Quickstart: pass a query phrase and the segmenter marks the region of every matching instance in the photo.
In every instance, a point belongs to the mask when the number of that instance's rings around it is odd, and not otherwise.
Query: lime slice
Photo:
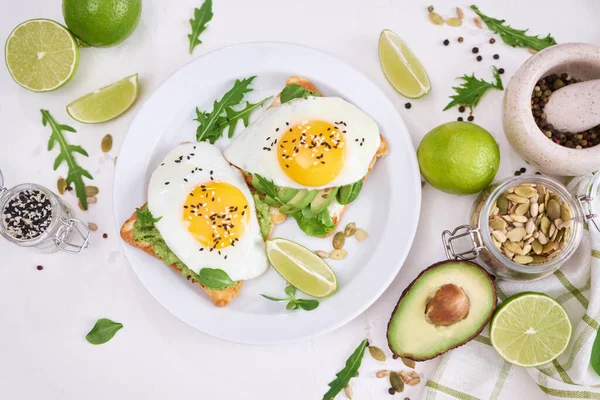
[[[427,94],[431,91],[431,86],[429,78],[426,72],[421,64],[414,54],[398,36],[390,30],[383,30],[380,35],[378,47],[379,57],[384,74],[392,86],[402,95],[408,98],[414,99],[419,98]]]
[[[111,120],[126,112],[134,103],[138,95],[138,74],[134,74],[110,85],[101,88],[93,92],[87,94],[68,104],[66,108],[68,114],[74,119],[83,123],[99,123]]]
[[[532,367],[542,365],[556,359],[567,347],[571,337],[572,327],[568,315],[563,307],[553,299],[541,293],[526,292],[510,297],[497,309],[492,319],[490,327],[490,337],[492,345],[501,356],[511,363],[524,367]]]
[[[65,27],[54,21],[46,19],[33,19],[24,22],[17,26],[10,34],[5,45],[5,61],[10,74],[15,81],[24,88],[37,92],[42,92],[54,90],[68,82],[77,69],[79,58],[79,50],[75,39]]]
[[[316,297],[324,297],[329,295],[337,289],[337,279],[335,274],[325,261],[324,261],[312,251],[294,242],[280,238],[274,238],[266,242],[266,251],[269,261],[277,272],[288,282],[299,290],[309,295]]]

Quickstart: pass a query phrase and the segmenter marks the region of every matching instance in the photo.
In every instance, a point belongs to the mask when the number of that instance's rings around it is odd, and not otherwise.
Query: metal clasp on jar
[[[593,211],[592,207],[592,203],[593,197],[586,195],[582,195],[577,197],[580,206],[583,211],[584,218],[585,222],[591,222],[595,227],[600,232],[600,228],[596,220],[597,216]]]
[[[479,229],[474,229],[469,225],[461,225],[452,231],[446,230],[442,232],[442,239],[447,258],[450,259],[454,259],[471,260],[477,258],[480,252],[484,247]],[[463,238],[467,238],[470,240],[464,250],[458,250],[455,246],[455,242]]]
[[[70,253],[77,254],[81,253],[84,249],[88,247],[90,234],[90,230],[84,222],[75,218],[61,218],[61,226],[58,230],[54,240],[55,245],[63,251]],[[76,241],[71,242],[72,238]]]

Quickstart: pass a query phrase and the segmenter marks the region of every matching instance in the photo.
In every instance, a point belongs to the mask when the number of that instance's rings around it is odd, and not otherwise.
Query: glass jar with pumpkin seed
[[[591,189],[589,193],[573,195],[558,181],[546,177],[534,175],[514,177],[495,183],[479,194],[471,209],[470,224],[457,227],[454,231],[443,231],[443,241],[448,257],[468,260],[478,258],[484,268],[497,277],[508,280],[532,280],[544,277],[556,271],[573,255],[580,243],[585,223],[594,220],[596,216],[593,210],[593,197],[597,198],[599,182],[596,178],[596,196],[592,196]]]

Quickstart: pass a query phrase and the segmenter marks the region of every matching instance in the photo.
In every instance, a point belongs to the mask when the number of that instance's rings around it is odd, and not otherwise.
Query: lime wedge
[[[8,70],[13,79],[21,86],[32,91],[39,92],[51,91],[65,84],[74,74],[77,68],[79,59],[79,50],[75,39],[65,27],[54,21],[46,19],[34,19],[23,22],[10,33],[5,45],[5,59]]]
[[[390,30],[383,30],[380,35],[378,47],[379,57],[384,74],[392,86],[402,95],[411,99],[416,99],[428,94],[431,90],[431,86],[429,78],[426,72],[421,64],[414,54],[398,36]]]
[[[111,120],[126,112],[134,103],[138,95],[138,73],[130,76],[112,84],[85,95],[67,105],[67,113],[74,119],[83,123],[99,123]]]
[[[533,367],[545,364],[557,358],[567,347],[571,338],[572,328],[568,315],[563,307],[553,299],[541,293],[526,292],[510,297],[497,309],[492,319],[490,327],[490,337],[492,345],[503,358],[512,363],[524,367]]]
[[[292,241],[280,238],[274,238],[266,242],[266,252],[269,261],[277,272],[288,282],[299,290],[309,295],[316,297],[324,297],[329,295],[337,289],[337,279],[334,273],[327,263],[312,251]]]

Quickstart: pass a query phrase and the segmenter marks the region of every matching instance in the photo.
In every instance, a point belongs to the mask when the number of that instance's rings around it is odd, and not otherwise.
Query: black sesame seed
[[[494,54],[493,57],[493,59],[498,60],[500,58],[498,54]]]
[[[412,106],[413,105],[409,102],[408,101],[405,105],[406,110],[407,109],[410,109]]]
[[[443,44],[446,46],[448,46],[450,42],[449,41],[448,39],[447,39],[443,41]]]
[[[478,62],[482,61],[482,56],[480,55],[476,57],[476,59]]]
[[[541,175],[541,172],[537,171],[539,172],[535,172],[535,175]]]
[[[475,54],[477,54],[479,51],[478,47],[473,47],[472,49],[472,53]]]
[[[165,185],[169,185],[171,183],[169,182],[165,182]]]

